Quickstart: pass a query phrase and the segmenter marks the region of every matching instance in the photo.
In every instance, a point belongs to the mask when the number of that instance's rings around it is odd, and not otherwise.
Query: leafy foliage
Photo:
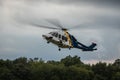
[[[81,58],[77,56],[73,56],[73,57],[69,55],[70,56],[68,56],[64,58],[59,61],[49,61],[45,62],[40,58],[41,59],[37,58],[31,59],[33,58],[28,59],[24,57],[21,57],[14,60],[4,60],[0,59],[0,80],[120,80],[120,65],[116,63],[116,62],[112,64],[108,64],[100,62],[94,65],[91,65],[85,64],[79,59]]]

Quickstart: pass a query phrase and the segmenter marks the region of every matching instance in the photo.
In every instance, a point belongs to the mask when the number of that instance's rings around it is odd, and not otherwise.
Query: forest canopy
[[[81,58],[77,56],[73,56],[73,57],[69,55],[64,58],[63,58],[59,61],[53,61],[55,60],[47,61],[47,62],[41,59],[37,58],[32,59],[32,58],[27,59],[26,57],[21,57],[14,60],[10,60],[8,59],[6,60],[0,59],[0,80],[120,80],[120,59],[118,59],[113,63],[109,64],[101,62],[97,63],[93,65],[85,64],[79,59]]]

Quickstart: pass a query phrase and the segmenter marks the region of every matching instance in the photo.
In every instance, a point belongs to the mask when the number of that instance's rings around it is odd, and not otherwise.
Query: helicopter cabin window
[[[55,36],[55,33],[50,34],[53,36]]]
[[[59,38],[61,38],[61,35],[59,33]]]
[[[67,43],[67,38],[64,36],[62,36],[62,40],[65,40]]]
[[[67,43],[67,38],[65,36],[65,40]]]

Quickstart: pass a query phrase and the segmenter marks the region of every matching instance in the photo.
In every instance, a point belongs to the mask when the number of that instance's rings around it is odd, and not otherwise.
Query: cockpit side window
[[[56,36],[56,33],[54,32],[50,32],[52,33],[48,33],[51,34],[52,36]]]
[[[55,36],[55,33],[50,34],[53,36]]]
[[[61,35],[59,33],[59,38],[61,38]]]

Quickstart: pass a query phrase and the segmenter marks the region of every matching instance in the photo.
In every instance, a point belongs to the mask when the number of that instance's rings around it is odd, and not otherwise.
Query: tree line
[[[93,65],[85,64],[79,59],[81,58],[77,56],[73,56],[73,57],[69,55],[59,61],[55,61],[53,60],[45,62],[44,60],[37,58],[32,59],[32,58],[27,59],[26,57],[21,57],[14,60],[10,60],[8,59],[6,60],[0,59],[0,80],[120,80],[120,65],[118,61],[116,61],[113,63],[109,64],[101,62],[97,63]]]

